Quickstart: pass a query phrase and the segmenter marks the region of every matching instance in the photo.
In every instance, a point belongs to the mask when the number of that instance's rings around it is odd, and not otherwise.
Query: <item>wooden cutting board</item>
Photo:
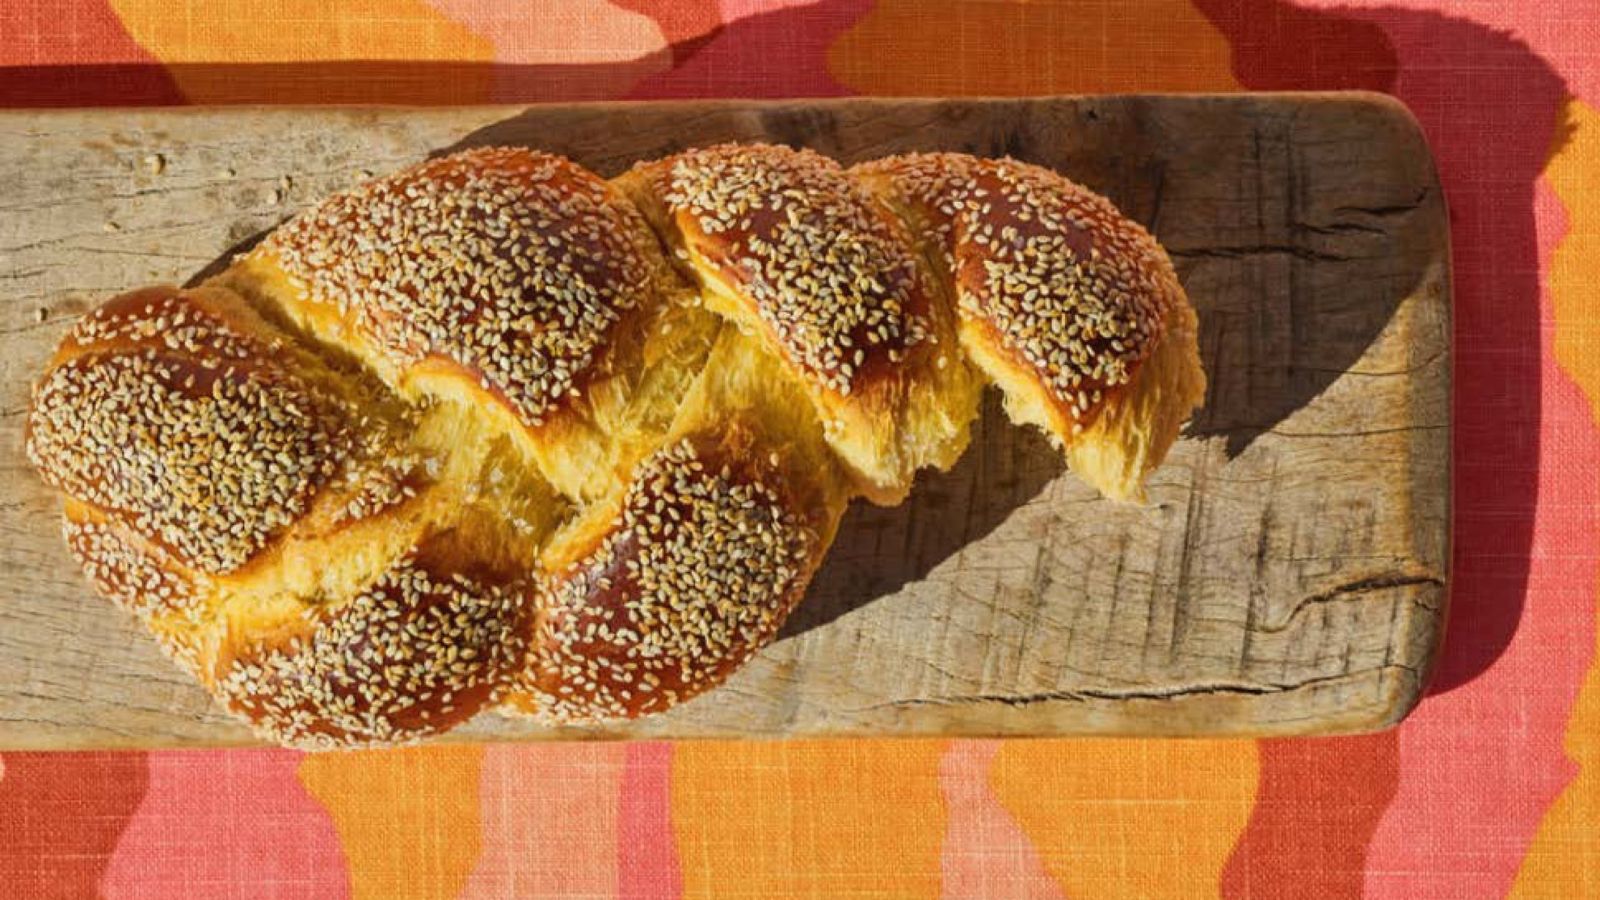
[[[1273,734],[1350,732],[1392,725],[1416,704],[1436,650],[1446,598],[1449,511],[1450,269],[1446,211],[1428,150],[1414,120],[1396,102],[1370,94],[1060,98],[996,101],[864,100],[401,109],[218,109],[0,113],[0,748],[232,745],[253,740],[164,658],[130,619],[90,593],[58,536],[58,504],[22,458],[21,435],[31,380],[75,317],[109,295],[147,282],[184,282],[221,267],[232,250],[328,192],[453,147],[515,143],[564,153],[604,174],[689,146],[736,138],[806,144],[848,162],[915,148],[1006,154],[1055,168],[1108,195],[1167,245],[1198,310],[1210,395],[1139,508],[1104,502],[1069,475],[1039,435],[1008,424],[991,396],[971,450],[951,473],[923,477],[910,501],[895,509],[853,507],[808,597],[779,640],[722,689],[659,717],[602,732],[554,732],[487,714],[450,739],[848,735]]]

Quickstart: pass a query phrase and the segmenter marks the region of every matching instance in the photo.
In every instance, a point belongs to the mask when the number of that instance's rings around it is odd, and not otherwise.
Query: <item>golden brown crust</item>
[[[955,280],[960,311],[978,326],[966,332],[1046,388],[1066,438],[1080,431],[1129,384],[1161,332],[1166,314],[1181,292],[1165,254],[1142,227],[1121,215],[1108,201],[1049,170],[1011,160],[985,160],[959,154],[915,154],[876,161],[860,167],[863,173],[890,177],[904,202],[924,220]]]
[[[750,429],[736,423],[715,443],[707,436],[675,442],[643,462],[618,513],[603,534],[583,534],[568,553],[569,561],[544,578],[539,595],[540,620],[529,665],[516,686],[515,707],[554,724],[575,724],[634,717],[663,710],[719,684],[774,636],[802,593],[831,536],[836,513],[795,498],[778,469],[779,455],[764,456]]]
[[[84,504],[69,499],[63,521],[63,532],[68,546],[89,579],[102,594],[142,620],[159,616],[176,616],[193,621],[203,614],[209,586],[203,577],[188,571],[160,549],[136,537]]]
[[[653,239],[636,211],[600,178],[560,157],[516,148],[484,148],[435,159],[328,199],[275,231],[256,253],[273,259],[306,294],[307,301],[336,307],[399,370],[430,364],[472,380],[530,426],[537,426],[589,379],[620,319],[650,298],[656,279]]]
[[[281,363],[274,340],[247,333],[213,308],[219,298],[165,288],[124,295],[82,319],[35,391],[28,424],[27,453],[49,483],[120,521],[185,564],[213,575],[238,568],[302,513],[351,448],[350,420],[342,404]]]
[[[1199,361],[1195,315],[1164,251],[1141,226],[1121,216],[1109,201],[1046,169],[1009,160],[984,160],[958,154],[914,154],[857,165],[851,173],[887,196],[920,236],[942,279],[953,287],[965,354],[1005,393],[1007,410],[1016,422],[1040,426],[1061,446],[1073,471],[1108,498],[1142,501],[1146,476],[1163,460],[1184,421],[1204,397],[1205,377]]]
[[[495,700],[524,655],[529,627],[524,583],[502,573],[485,572],[469,560],[430,557],[431,545],[426,542],[348,600],[309,608],[304,619],[269,635],[243,636],[240,645],[225,647],[212,674],[219,698],[263,733],[284,744],[309,748],[405,743],[455,727]]]
[[[770,145],[725,144],[683,153],[649,167],[688,252],[749,303],[787,358],[819,386],[846,397],[876,379],[892,376],[907,351],[927,339],[931,301],[928,286],[902,225],[873,197],[852,180],[836,161],[814,152]]]
[[[965,447],[982,386],[959,353],[953,318],[909,230],[885,201],[832,160],[814,152],[766,145],[727,144],[684,153],[637,169],[631,189],[685,265],[704,285],[707,305],[742,328],[762,335],[805,381],[830,445],[853,473],[859,493],[875,502],[889,505],[904,499],[919,468],[947,468]]]

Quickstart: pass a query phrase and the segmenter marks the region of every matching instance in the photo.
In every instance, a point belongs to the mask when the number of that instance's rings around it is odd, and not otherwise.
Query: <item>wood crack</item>
[[[1318,234],[1334,236],[1357,234],[1368,234],[1387,237],[1391,234],[1390,230],[1383,228],[1352,222],[1339,222],[1324,224],[1315,224],[1303,222],[1298,222],[1293,226],[1297,230]]]
[[[1406,215],[1419,209],[1431,194],[1431,187],[1423,186],[1419,190],[1413,202],[1379,206],[1341,205],[1333,208],[1334,213],[1360,213],[1382,218],[1388,218]]]
[[[0,337],[18,335],[59,324],[59,318],[53,321],[48,319],[43,322],[34,321],[21,326],[5,329],[0,329]]]
[[[1387,370],[1365,370],[1357,368],[1339,369],[1301,365],[1297,367],[1302,371],[1339,376],[1353,376],[1367,378],[1389,378],[1410,376],[1440,361],[1448,352],[1447,348],[1441,347],[1417,362],[1403,368]]]
[[[1263,633],[1275,633],[1283,631],[1290,627],[1301,612],[1311,607],[1344,600],[1361,599],[1373,593],[1384,592],[1403,587],[1430,586],[1444,587],[1444,579],[1434,575],[1401,573],[1397,572],[1376,575],[1352,581],[1300,599],[1281,622],[1263,624],[1257,630]]]
[[[853,710],[858,713],[925,706],[951,706],[967,704],[998,704],[1015,707],[1054,702],[1137,701],[1167,701],[1206,696],[1255,696],[1286,693],[1339,682],[1368,680],[1386,670],[1400,670],[1419,677],[1418,669],[1399,663],[1388,663],[1383,665],[1353,673],[1342,673],[1290,682],[1209,682],[1165,687],[1064,689],[1016,694],[970,694],[909,698],[867,705]]]
[[[1358,430],[1317,432],[1297,432],[1274,430],[1267,432],[1273,436],[1287,438],[1344,438],[1378,436],[1416,431],[1442,430],[1450,428],[1447,423],[1419,423],[1410,425]]]
[[[1296,244],[1262,243],[1258,244],[1223,247],[1201,247],[1182,249],[1169,248],[1168,253],[1173,257],[1187,259],[1234,259],[1262,255],[1288,255],[1298,259],[1320,262],[1342,262],[1359,260],[1367,258],[1316,249]]]

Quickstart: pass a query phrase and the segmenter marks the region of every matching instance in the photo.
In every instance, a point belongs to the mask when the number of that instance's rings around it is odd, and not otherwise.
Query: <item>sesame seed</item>
[[[514,148],[484,148],[433,160],[330,198],[276,230],[257,252],[269,254],[316,299],[333,304],[370,335],[403,367],[437,353],[481,374],[485,385],[529,423],[540,422],[554,408],[573,399],[580,378],[590,373],[617,322],[652,294],[654,273],[646,250],[655,240],[637,211],[601,179],[560,157]]]
[[[531,663],[519,686],[536,700],[538,717],[556,723],[593,722],[657,712],[720,683],[744,658],[771,639],[803,589],[818,541],[815,530],[779,491],[775,456],[732,460],[714,469],[702,463],[716,459],[686,440],[668,446],[640,463],[616,528],[573,569],[545,580],[535,604],[544,610]]]
[[[745,293],[790,360],[819,386],[849,397],[861,372],[880,359],[892,363],[907,349],[927,339],[930,292],[905,226],[875,197],[850,178],[837,162],[811,151],[776,146],[727,144],[688,152],[657,165],[664,171],[664,198],[672,215],[682,223],[690,252]],[[870,350],[852,352],[859,344]]]
[[[218,693],[264,735],[285,744],[310,748],[408,742],[450,728],[497,698],[506,674],[522,662],[528,633],[522,583],[494,581],[434,570],[409,557],[389,568],[376,581],[343,604],[322,609],[307,625],[308,631],[287,642],[251,640],[217,676]]]
[[[1114,390],[1126,386],[1151,349],[1169,305],[1181,292],[1167,256],[1144,228],[1122,216],[1108,200],[1047,169],[1010,160],[985,160],[959,154],[931,153],[894,157],[857,166],[854,172],[888,177],[901,201],[930,226],[923,231],[942,243],[931,256],[942,259],[956,288],[959,314],[988,324],[1008,353],[1031,368],[1069,418],[1080,425],[1092,421]]]
[[[171,614],[195,623],[204,611],[200,601],[207,588],[203,579],[192,579],[166,554],[123,529],[103,521],[69,517],[64,520],[63,531],[68,546],[90,580],[102,594],[141,619]]]
[[[49,482],[75,497],[123,517],[133,531],[206,573],[222,573],[241,566],[286,523],[302,513],[322,482],[325,463],[344,454],[351,441],[343,407],[276,361],[273,346],[239,333],[180,294],[155,291],[126,295],[81,319],[68,340],[82,349],[109,343],[122,349],[81,353],[51,370],[37,387],[30,416],[27,453]]]

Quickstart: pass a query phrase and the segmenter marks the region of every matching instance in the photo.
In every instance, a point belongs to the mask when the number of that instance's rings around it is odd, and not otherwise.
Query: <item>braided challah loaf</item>
[[[332,198],[287,223],[199,289],[150,288],[118,297],[83,318],[63,342],[34,392],[27,451],[48,482],[64,491],[67,542],[98,589],[141,618],[169,652],[227,706],[274,740],[310,747],[395,743],[441,732],[492,706],[561,724],[656,713],[716,685],[771,639],[808,584],[851,497],[898,503],[920,468],[949,468],[964,449],[985,382],[999,385],[1013,419],[1041,426],[1063,449],[1073,470],[1108,496],[1134,500],[1203,393],[1193,313],[1159,245],[1105,201],[1052,172],[1012,161],[939,154],[891,158],[847,169],[815,152],[726,144],[639,166],[610,183],[561,158],[521,149],[481,149],[437,159]]]

